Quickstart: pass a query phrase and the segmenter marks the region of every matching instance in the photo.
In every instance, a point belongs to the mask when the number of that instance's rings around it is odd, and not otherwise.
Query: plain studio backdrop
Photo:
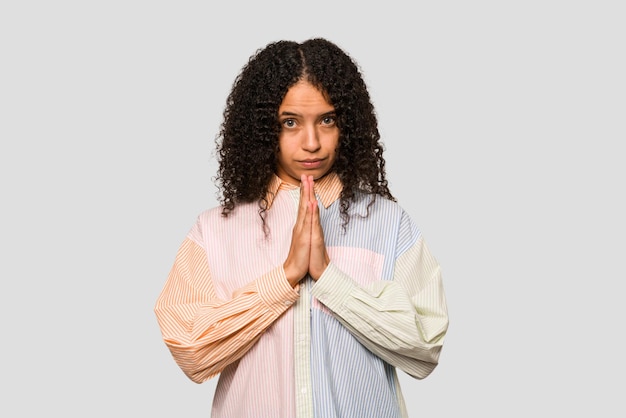
[[[365,2],[178,2],[110,1],[3,2],[0,8],[0,149],[2,276],[1,331],[2,339],[0,415],[7,417],[208,417],[216,380],[195,385],[178,369],[161,339],[153,308],[182,240],[202,210],[216,205],[214,141],[231,84],[251,54],[271,41],[325,36],[342,47],[360,64],[378,114],[392,192],[416,221],[443,268],[451,325],[438,368],[422,382],[399,373],[411,417],[479,416],[484,417],[567,416],[624,417],[624,338],[625,220],[626,15],[620,1],[508,1],[378,2],[368,7]]]

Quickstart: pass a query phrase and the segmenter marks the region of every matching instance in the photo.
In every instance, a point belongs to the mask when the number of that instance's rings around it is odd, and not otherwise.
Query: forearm
[[[391,364],[418,378],[426,377],[436,366],[447,328],[448,320],[444,296],[438,266],[426,262],[426,267],[420,265],[423,260],[409,252],[404,259],[399,260],[393,280],[375,282],[367,286],[361,286],[332,263],[312,289],[312,294],[334,313],[336,317],[358,340],[375,354]]]
[[[279,267],[257,279],[238,291],[228,300],[220,300],[215,296],[208,268],[199,268],[190,261],[189,252],[202,250],[188,242],[185,259],[178,259],[154,308],[161,330],[164,341],[170,350],[175,360],[189,378],[199,383],[219,373],[224,367],[242,357],[254,344],[261,335],[297,299],[298,293],[286,282],[283,269]],[[200,284],[208,284],[201,289]]]
[[[169,327],[162,325],[163,338],[177,363],[189,378],[198,383],[204,381],[217,374],[226,366],[242,357],[253,345],[263,332],[281,315],[267,305],[258,295],[248,294],[218,305],[212,303],[196,306],[165,307],[156,311],[160,323],[169,324],[178,317],[180,321],[183,310],[194,316],[188,320],[189,326]],[[224,316],[227,311],[231,316]],[[284,309],[289,308],[283,305]]]

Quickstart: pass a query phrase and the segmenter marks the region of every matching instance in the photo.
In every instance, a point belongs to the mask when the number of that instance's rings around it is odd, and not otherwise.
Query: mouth
[[[320,167],[323,163],[324,159],[317,158],[319,159],[312,159],[300,160],[299,163],[303,168],[308,169],[315,169]]]

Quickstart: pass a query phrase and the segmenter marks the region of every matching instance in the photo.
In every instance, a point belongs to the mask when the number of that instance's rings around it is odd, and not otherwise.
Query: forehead
[[[282,101],[280,108],[293,107],[319,107],[324,108],[328,111],[334,109],[332,105],[329,101],[326,94],[310,83],[306,81],[300,81],[290,87]]]

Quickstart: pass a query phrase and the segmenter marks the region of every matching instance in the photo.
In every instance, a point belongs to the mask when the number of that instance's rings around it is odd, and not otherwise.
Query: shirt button
[[[303,387],[301,390],[302,394],[306,394],[307,390],[307,389]]]
[[[284,303],[285,306],[289,306],[293,303],[291,301],[287,300],[285,300]]]

